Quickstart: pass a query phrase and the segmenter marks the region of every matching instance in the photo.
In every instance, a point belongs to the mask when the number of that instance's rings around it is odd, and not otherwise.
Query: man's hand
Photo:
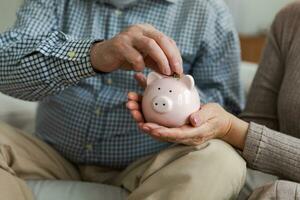
[[[114,37],[112,39],[94,44],[91,49],[91,62],[93,67],[97,70],[104,72],[110,72],[120,68],[128,70],[142,71],[146,65],[155,71],[166,75],[170,75],[173,73],[182,74],[182,60],[180,52],[176,44],[173,40],[157,30],[152,26],[148,24],[139,24],[137,25],[132,25]]]

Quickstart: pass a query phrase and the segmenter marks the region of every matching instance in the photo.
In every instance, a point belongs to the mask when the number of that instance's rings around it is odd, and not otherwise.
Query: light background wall
[[[274,17],[276,12],[282,7],[288,3],[294,0],[225,0],[228,4],[233,14],[239,32],[247,35],[251,35],[256,34],[267,29],[270,25]],[[0,7],[0,32],[2,32],[12,25],[15,20],[16,16],[15,15],[16,11],[23,1],[24,0],[1,0]]]
[[[229,6],[231,10],[234,17],[237,28],[239,32],[245,35],[253,35],[258,34],[267,30],[270,26],[277,12],[283,7],[294,0],[224,0]]]
[[[22,4],[23,0],[1,0],[0,7],[0,32],[2,32],[9,28],[14,22],[16,18],[16,12],[20,5]]]

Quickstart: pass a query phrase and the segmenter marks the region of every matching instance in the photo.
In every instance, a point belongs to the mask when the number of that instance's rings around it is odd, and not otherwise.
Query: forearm
[[[59,1],[35,0],[25,0],[17,14],[17,19],[15,25],[7,32],[0,34],[0,91],[9,95],[26,100],[32,100],[30,101],[40,100],[49,95],[56,94],[69,86],[77,83],[81,80],[94,74],[93,68],[91,66],[89,51],[93,41],[83,40],[80,38],[73,38],[61,32],[58,19],[62,15],[58,11]]]
[[[300,182],[300,140],[282,133],[274,131],[264,126],[253,123],[251,123],[249,127],[248,134],[246,139],[245,146],[243,151],[243,155],[247,161],[250,166],[256,169],[266,172],[274,174],[287,179],[295,181]]]
[[[72,39],[60,32],[54,32],[47,35],[34,36],[13,32],[7,32],[0,37],[1,41],[4,41],[0,51],[0,76],[1,80],[0,85],[0,91],[9,95],[26,100],[32,100],[30,101],[40,100],[45,97],[59,92],[71,85],[78,83],[82,79],[94,75],[93,69],[91,65],[89,52],[92,41]]]
[[[299,182],[300,180],[300,140],[296,138],[275,131],[268,128],[264,126],[253,123],[248,124],[248,123],[233,116],[230,130],[224,138],[221,138],[230,144],[235,147],[243,151],[243,155],[247,162],[250,167],[269,173],[277,175],[287,179]]]
[[[228,132],[222,139],[233,146],[234,147],[240,150],[243,150],[245,145],[245,143],[247,136],[249,127],[249,123],[246,122],[238,118],[231,114],[229,114],[230,116],[230,124],[231,122],[230,128]]]

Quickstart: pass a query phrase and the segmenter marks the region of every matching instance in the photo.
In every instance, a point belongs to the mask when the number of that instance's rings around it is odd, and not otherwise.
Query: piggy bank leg
[[[174,146],[159,153],[158,155],[142,159],[134,163],[125,170],[120,176],[118,180],[120,184],[131,192],[128,198],[130,200],[182,200],[190,199],[191,200],[197,200],[201,199],[210,200],[235,199],[238,195],[245,182],[246,172],[246,163],[234,149],[226,143],[220,140],[212,140],[198,146],[186,146],[180,145]]]

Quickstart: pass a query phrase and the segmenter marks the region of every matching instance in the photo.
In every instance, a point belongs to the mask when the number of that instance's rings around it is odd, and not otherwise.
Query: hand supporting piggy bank
[[[179,78],[167,76],[162,75],[155,72],[151,72],[147,77],[147,86],[145,90],[142,102],[142,109],[145,120],[148,122],[156,123],[163,126],[170,127],[179,127],[185,124],[189,124],[189,116],[193,113],[199,110],[200,106],[200,100],[199,95],[195,86],[194,80],[192,76],[188,75],[184,75]]]

